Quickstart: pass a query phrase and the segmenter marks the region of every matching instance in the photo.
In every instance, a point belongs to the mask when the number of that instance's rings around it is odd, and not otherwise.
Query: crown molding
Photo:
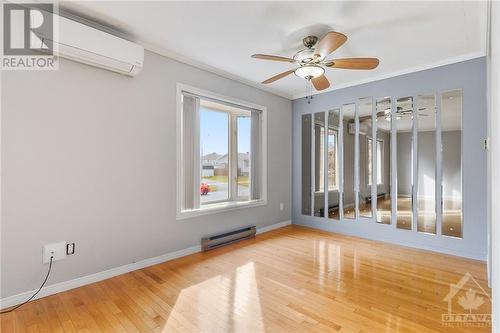
[[[275,89],[264,86],[260,83],[249,80],[242,77],[217,68],[203,63],[189,58],[181,55],[172,51],[167,50],[163,48],[158,47],[146,42],[139,40],[135,40],[135,42],[143,46],[147,50],[154,53],[167,58],[172,59],[178,62],[189,65],[194,67],[217,75],[258,89],[265,92],[285,98],[289,100],[293,100],[293,95],[284,93]]]

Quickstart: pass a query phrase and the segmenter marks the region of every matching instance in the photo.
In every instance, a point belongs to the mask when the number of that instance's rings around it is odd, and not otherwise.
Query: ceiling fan
[[[308,36],[303,39],[303,43],[305,48],[298,52],[291,58],[286,57],[262,54],[256,54],[252,55],[253,58],[298,64],[299,67],[276,75],[262,82],[264,84],[268,84],[285,77],[293,73],[297,76],[306,80],[318,91],[324,90],[330,86],[330,82],[325,76],[325,67],[333,68],[363,70],[370,70],[376,68],[380,61],[376,58],[348,58],[327,60],[326,57],[344,44],[347,40],[347,36],[338,32],[330,31],[319,42],[317,36]]]

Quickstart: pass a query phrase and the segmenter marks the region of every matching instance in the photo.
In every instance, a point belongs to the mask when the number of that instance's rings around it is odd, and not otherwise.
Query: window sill
[[[263,206],[267,205],[267,200],[254,200],[250,201],[240,202],[235,201],[231,202],[226,202],[210,204],[198,209],[181,211],[182,212],[177,212],[176,217],[177,220],[187,219],[200,216],[216,214],[245,208],[249,208]]]

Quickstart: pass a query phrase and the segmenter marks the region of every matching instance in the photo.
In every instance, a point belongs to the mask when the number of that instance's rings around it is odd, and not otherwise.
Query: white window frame
[[[176,145],[177,167],[176,174],[177,178],[176,187],[176,218],[180,220],[189,218],[245,208],[255,207],[267,205],[267,107],[249,102],[226,96],[206,90],[201,89],[181,83],[177,83],[176,88]],[[190,210],[182,210],[182,151],[181,147],[182,137],[182,93],[185,92],[215,100],[232,104],[243,107],[261,111],[261,131],[262,135],[261,140],[262,175],[261,176],[261,198],[256,200],[240,201],[237,200],[211,203],[202,205],[199,208]],[[228,135],[235,137],[237,133],[234,131]],[[232,181],[233,185],[237,183],[237,179]],[[232,144],[230,143],[229,149],[233,149]],[[232,177],[238,177],[233,173]],[[235,142],[235,139],[229,141]]]

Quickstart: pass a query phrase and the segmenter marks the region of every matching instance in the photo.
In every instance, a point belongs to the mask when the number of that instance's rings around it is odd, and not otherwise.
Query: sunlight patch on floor
[[[262,316],[254,263],[250,262],[238,267],[231,275],[218,275],[199,283],[183,289],[179,294],[173,310],[185,317],[185,319],[204,332],[212,332],[229,331],[234,332],[265,331]],[[179,330],[178,322],[170,316],[162,329],[162,332],[170,332]]]

